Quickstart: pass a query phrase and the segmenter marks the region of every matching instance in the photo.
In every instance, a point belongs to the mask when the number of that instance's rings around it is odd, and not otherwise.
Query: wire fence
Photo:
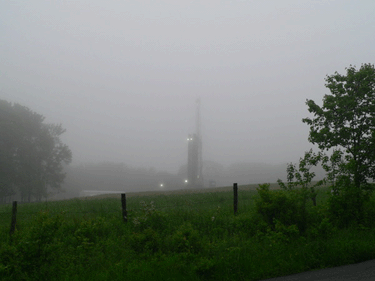
[[[16,222],[26,223],[42,213],[72,215],[72,216],[105,215],[117,213],[121,218],[121,212],[123,217],[136,213],[151,207],[152,208],[159,211],[172,210],[192,210],[213,209],[218,207],[228,209],[233,208],[233,213],[236,214],[239,208],[253,205],[255,190],[243,190],[238,192],[237,184],[233,184],[233,197],[230,191],[224,192],[208,192],[204,194],[200,193],[195,194],[193,193],[182,195],[169,195],[137,197],[132,197],[126,200],[124,209],[124,202],[120,202],[120,193],[116,197],[97,199],[99,200],[87,199],[79,199],[33,203],[19,203],[15,210],[13,204],[0,205],[0,226],[5,227],[10,225],[16,215]]]

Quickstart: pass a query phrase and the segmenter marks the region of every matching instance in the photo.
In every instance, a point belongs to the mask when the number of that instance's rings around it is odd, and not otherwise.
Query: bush
[[[258,232],[257,234],[257,238],[261,241],[267,241],[267,244],[276,245],[276,244],[281,245],[286,245],[292,242],[292,241],[296,241],[300,236],[299,230],[296,225],[294,225],[286,226],[276,219],[274,221],[275,228],[276,229],[272,230],[269,228],[264,232]]]
[[[272,230],[275,230],[275,222],[277,221],[286,226],[296,225],[301,232],[305,231],[306,227],[306,200],[305,200],[301,190],[280,190],[270,191],[269,188],[270,184],[260,184],[257,189],[259,196],[258,200],[256,202],[256,210],[263,218],[266,223],[270,226]]]
[[[340,188],[335,187],[334,192],[330,196],[328,200],[328,212],[331,219],[338,227],[347,227],[353,224],[361,224],[365,225],[369,223],[366,219],[366,212],[365,208],[371,212],[371,204],[369,205],[368,203],[370,199],[370,192],[366,190],[359,189],[353,185],[350,185]]]
[[[146,229],[140,233],[135,233],[131,236],[130,240],[130,244],[133,250],[134,250],[138,253],[147,253],[145,254],[155,253],[159,251],[162,247],[161,245],[162,243],[160,238],[158,232],[157,232],[151,228],[147,228],[149,229]]]
[[[316,224],[309,227],[307,235],[312,239],[321,239],[326,240],[332,237],[334,233],[336,233],[337,230],[333,225],[328,218],[323,218],[320,222]]]
[[[202,240],[200,236],[198,231],[194,228],[190,222],[188,222],[183,224],[175,231],[171,237],[170,242],[170,246],[172,247],[171,251],[179,253],[184,252],[195,253],[199,252],[202,248]]]

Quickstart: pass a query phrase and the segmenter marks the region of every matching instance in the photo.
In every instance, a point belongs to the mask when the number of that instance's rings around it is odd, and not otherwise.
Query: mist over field
[[[108,163],[103,163],[89,164],[77,166],[67,167],[67,177],[63,186],[64,192],[58,194],[54,194],[54,198],[63,198],[96,195],[97,193],[92,191],[128,192],[141,192],[154,190],[161,191],[183,189],[189,187],[183,182],[186,179],[187,169],[186,165],[181,166],[177,173],[160,172],[155,169],[134,168],[121,163]],[[266,182],[275,183],[279,178],[285,180],[286,178],[286,165],[282,164],[239,163],[226,167],[213,162],[205,162],[203,171],[204,179],[204,186],[209,187],[210,181],[214,180],[216,186],[230,186],[235,182],[242,185],[262,183]],[[321,172],[317,177],[322,178]]]
[[[295,162],[312,146],[308,141],[308,126],[300,121],[309,115],[305,101],[310,98],[320,104],[323,96],[329,92],[324,86],[324,77],[337,71],[342,74],[347,66],[374,62],[375,35],[375,1],[156,1],[35,1],[1,1],[0,6],[0,99],[21,104],[45,116],[47,123],[61,123],[67,131],[61,138],[73,152],[73,161],[68,170],[67,183],[76,188],[118,188],[130,185],[134,188],[133,178],[139,185],[156,186],[167,178],[180,183],[187,160],[187,136],[195,131],[196,99],[201,99],[202,148],[205,180],[214,179],[219,184],[229,184],[236,179],[242,184],[275,181],[285,175],[286,163]],[[79,173],[89,179],[83,184],[81,179],[76,178]],[[112,167],[104,174],[106,164]]]

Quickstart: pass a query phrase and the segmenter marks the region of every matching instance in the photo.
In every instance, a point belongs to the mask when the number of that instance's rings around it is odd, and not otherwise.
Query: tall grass
[[[0,280],[257,280],[309,270],[351,263],[375,258],[374,228],[359,226],[343,229],[336,229],[324,215],[326,210],[327,190],[321,189],[318,193],[318,207],[308,206],[310,226],[303,234],[295,226],[276,223],[275,228],[271,229],[256,211],[257,192],[251,189],[243,190],[239,189],[239,210],[237,215],[233,215],[233,196],[231,191],[181,194],[138,196],[127,198],[129,223],[122,222],[120,197],[91,200],[76,199],[63,201],[23,204],[18,205],[17,230],[10,239],[9,234],[11,205],[0,206]]]

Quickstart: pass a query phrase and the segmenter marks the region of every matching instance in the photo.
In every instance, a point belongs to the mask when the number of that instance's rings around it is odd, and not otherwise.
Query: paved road
[[[365,262],[344,266],[313,271],[296,274],[287,276],[274,278],[263,280],[264,281],[375,281],[375,260],[371,260]]]

